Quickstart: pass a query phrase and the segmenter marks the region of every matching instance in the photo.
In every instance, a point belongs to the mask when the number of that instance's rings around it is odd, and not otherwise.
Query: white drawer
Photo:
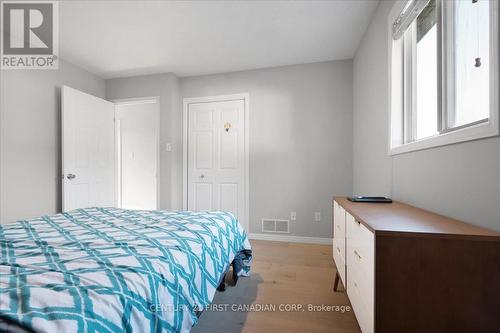
[[[345,238],[345,235],[346,213],[345,209],[340,206],[335,200],[334,202],[334,223],[333,228],[334,238]]]
[[[357,239],[361,241],[368,240],[372,237],[373,237],[373,233],[366,227],[361,223],[355,220],[355,218],[350,214],[346,212],[346,227],[348,230],[349,235],[347,235],[351,238]]]
[[[333,249],[334,253],[335,253],[341,256],[345,263],[346,261],[346,239],[344,238],[334,238],[333,240],[334,244],[334,248]]]
[[[374,240],[375,242],[374,234],[362,224],[358,222],[348,213],[346,213],[346,242],[347,254],[345,255],[346,263],[349,265],[353,264],[359,266],[361,271],[367,273],[367,274],[374,271]]]
[[[354,270],[353,270],[348,265],[347,272],[348,277],[347,288],[347,292],[352,306],[358,322],[362,332],[365,333],[370,333],[374,331],[374,323],[373,308],[368,308],[364,301],[367,297],[366,292],[362,290],[360,286],[360,282],[364,277]]]
[[[366,258],[359,259],[359,256],[353,251],[348,250],[347,257],[346,261],[349,268],[349,278],[351,278],[351,274],[359,290],[363,295],[362,301],[367,308],[372,308],[374,305],[374,275],[373,264],[365,264]]]
[[[346,276],[345,255],[345,248],[344,243],[345,245],[345,240],[341,239],[334,239],[333,242],[333,256],[337,269],[342,280],[343,285],[346,286]]]
[[[345,260],[346,258],[348,284],[347,291],[355,312],[358,321],[363,332],[372,332],[374,323],[374,264],[375,238],[373,233],[362,224],[357,222],[349,213],[346,213],[346,251]]]

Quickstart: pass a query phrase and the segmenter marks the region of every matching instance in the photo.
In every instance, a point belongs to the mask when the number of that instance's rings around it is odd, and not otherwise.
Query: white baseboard
[[[269,234],[255,233],[251,233],[247,236],[251,239],[258,240],[276,241],[287,242],[304,243],[315,244],[319,244],[332,245],[332,239],[330,238],[308,237],[300,236],[281,235]]]

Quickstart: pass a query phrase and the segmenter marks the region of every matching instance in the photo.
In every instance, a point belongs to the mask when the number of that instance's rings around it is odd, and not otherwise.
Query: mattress
[[[233,215],[225,212],[155,211],[141,211],[112,208],[86,208],[60,214],[0,225],[0,330],[48,332],[188,332],[197,321],[197,314],[211,303],[218,285],[233,259],[241,251],[251,249],[246,233]]]

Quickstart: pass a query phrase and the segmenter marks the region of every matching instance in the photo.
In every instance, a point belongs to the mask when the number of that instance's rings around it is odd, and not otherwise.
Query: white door
[[[116,104],[115,112],[117,135],[118,169],[118,203],[121,208],[150,210],[157,209],[158,187],[157,183],[159,134],[159,102],[155,99],[148,100],[120,102]]]
[[[245,100],[196,103],[188,103],[188,167],[187,174],[188,182],[187,186],[188,210],[219,210],[233,212],[242,225],[246,225],[245,215]]]
[[[63,174],[62,189],[63,196],[62,211],[68,211],[73,209],[97,206],[115,206],[115,169],[114,136],[114,104],[99,98],[65,86],[62,89],[62,170]]]

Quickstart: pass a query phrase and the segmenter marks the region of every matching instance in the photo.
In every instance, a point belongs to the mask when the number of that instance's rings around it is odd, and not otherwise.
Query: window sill
[[[389,149],[388,155],[395,155],[442,146],[463,142],[471,141],[490,137],[499,136],[499,129],[498,125],[491,122],[482,123],[439,135],[422,139],[409,143],[400,145]]]

